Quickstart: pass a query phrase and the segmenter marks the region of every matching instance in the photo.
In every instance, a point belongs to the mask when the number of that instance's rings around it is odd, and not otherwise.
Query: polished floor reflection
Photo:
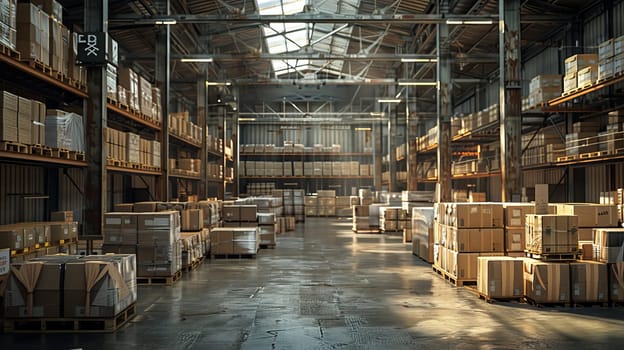
[[[277,249],[261,250],[256,259],[206,261],[200,268],[186,275],[173,286],[139,287],[138,317],[115,334],[63,335],[30,335],[0,334],[1,349],[285,349],[525,349],[620,349],[624,343],[624,307],[541,308],[515,303],[487,304],[466,289],[453,287],[433,272],[430,266],[412,255],[400,236],[352,234],[349,221],[315,218],[297,226],[297,231],[278,236]]]

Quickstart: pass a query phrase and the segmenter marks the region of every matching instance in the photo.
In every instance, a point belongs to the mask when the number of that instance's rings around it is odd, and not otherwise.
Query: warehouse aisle
[[[315,218],[296,226],[298,230],[279,236],[276,250],[260,250],[257,259],[209,261],[171,287],[139,287],[139,316],[116,334],[62,335],[0,335],[2,349],[312,349],[332,349],[501,348],[519,349],[570,348],[620,348],[624,340],[624,308],[539,308],[517,303],[486,304],[465,289],[452,287],[433,272],[430,266],[412,255],[409,246],[401,243],[401,237],[369,234],[353,235],[349,222]]]

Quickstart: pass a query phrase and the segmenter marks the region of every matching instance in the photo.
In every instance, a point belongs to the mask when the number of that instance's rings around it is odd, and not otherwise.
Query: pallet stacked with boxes
[[[305,215],[308,217],[314,217],[319,216],[319,207],[318,203],[319,203],[318,199],[319,199],[317,195],[308,195],[310,196],[305,196],[304,199]]]
[[[411,212],[411,219],[412,223],[411,231],[412,253],[429,263],[433,263],[433,253],[434,237],[433,233],[434,225],[434,207],[412,207]]]
[[[539,75],[532,78],[529,86],[528,105],[526,109],[531,109],[543,107],[551,99],[561,96],[562,88],[562,76],[557,74],[553,74],[551,75]]]
[[[565,74],[563,78],[563,91],[562,95],[566,96],[571,93],[590,85],[597,80],[598,62],[598,54],[578,54],[566,58],[564,62],[565,68]]]
[[[260,248],[275,248],[276,244],[276,235],[277,223],[275,214],[271,213],[257,213],[258,219],[259,241]]]
[[[136,264],[135,255],[82,256],[70,255],[54,255],[38,258],[28,262],[13,263],[7,280],[4,310],[5,315],[4,332],[35,331],[113,331],[118,329],[135,316],[136,312],[137,291],[136,280]]]
[[[188,207],[180,212],[181,218],[181,230],[180,239],[182,242],[182,252],[181,256],[182,260],[182,269],[189,271],[198,267],[203,261],[207,250],[205,246],[206,238],[209,234],[209,230],[204,228],[204,214],[202,208],[189,208]]]
[[[336,194],[335,190],[317,190],[318,202],[318,216],[327,217],[332,217],[336,215]]]
[[[438,221],[434,231],[434,270],[457,285],[476,283],[477,279],[477,257],[482,256],[504,256],[503,208],[501,203],[440,203],[438,210]]]
[[[593,240],[593,230],[596,228],[614,228],[619,227],[619,219],[616,205],[604,204],[576,203],[566,203],[564,204],[556,204],[556,211],[558,215],[573,215],[577,216],[577,236],[578,242],[577,247],[581,248],[586,244],[590,244]],[[587,257],[591,256],[591,252],[587,252]],[[585,251],[578,250],[585,256]]]
[[[407,212],[401,207],[381,207],[380,210],[380,219],[379,217],[380,227],[381,231],[385,233],[398,232],[403,232],[407,225],[406,223],[408,220]]]
[[[352,230],[356,233],[379,233],[379,226],[371,226],[370,213],[370,205],[355,205],[352,209]]]
[[[180,112],[176,113],[169,113],[169,131],[170,133],[190,142],[196,144],[201,144],[203,139],[203,132],[202,128],[190,121],[188,112]]]
[[[503,203],[504,213],[504,231],[505,255],[510,256],[521,257],[525,256],[526,243],[525,239],[526,223],[526,216],[535,213],[535,205],[531,203]]]
[[[151,210],[144,212],[137,212],[142,210],[142,204],[135,204],[135,212],[117,213],[109,213],[105,214],[103,233],[104,243],[102,249],[104,253],[137,254],[137,279],[140,284],[172,284],[181,277],[182,260],[182,245],[179,239],[181,228],[179,211],[168,211],[156,212],[155,203],[144,204]]]
[[[155,140],[148,140],[140,137],[137,133],[125,132],[110,128],[105,128],[105,137],[107,154],[107,158],[115,164],[117,162],[122,166],[139,165],[157,168],[161,167],[160,149],[161,145],[159,141]]]

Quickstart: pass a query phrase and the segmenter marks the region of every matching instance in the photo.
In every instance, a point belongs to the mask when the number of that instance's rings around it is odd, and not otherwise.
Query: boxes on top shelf
[[[21,54],[21,58],[26,59],[33,59],[49,67],[49,16],[34,4],[28,3],[19,3],[17,7],[17,17],[16,21],[17,37],[16,48]]]
[[[574,90],[577,88],[577,76],[576,71],[572,73],[566,74],[563,79],[563,92],[566,92]]]
[[[565,68],[566,74],[576,73],[577,72],[584,68],[597,65],[598,63],[598,54],[576,54],[565,59],[564,64],[565,62]]]
[[[592,65],[578,70],[577,75],[577,88],[584,88],[593,84],[597,81],[598,77],[598,69],[597,65]]]
[[[38,6],[43,9],[46,13],[50,15],[50,17],[62,23],[63,17],[62,18],[63,7],[59,2],[55,0],[31,0],[30,2]]]
[[[614,75],[614,61],[612,57],[600,62],[598,68],[597,80],[601,81],[605,79],[610,78]]]
[[[614,56],[614,41],[613,39],[609,39],[599,44],[598,49],[598,59],[599,61],[603,61]]]
[[[621,53],[616,56],[615,55],[613,59],[614,69],[614,74],[617,74],[624,73],[624,53]]]
[[[557,90],[561,90],[562,84],[562,76],[558,74],[553,74],[551,75],[538,75],[532,78],[530,82],[529,89],[530,93],[535,92],[541,89],[547,91],[550,89]]]

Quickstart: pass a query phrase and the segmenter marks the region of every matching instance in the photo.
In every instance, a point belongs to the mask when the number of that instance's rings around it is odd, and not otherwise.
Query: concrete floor
[[[315,218],[297,226],[297,231],[279,236],[276,250],[261,250],[256,259],[206,261],[200,268],[186,275],[173,286],[143,286],[139,288],[138,317],[115,334],[49,335],[0,334],[0,349],[294,349],[559,349],[622,349],[624,342],[624,308],[568,308],[560,307],[540,308],[518,303],[487,304],[466,289],[453,287],[432,271],[431,266],[414,257],[399,236],[365,234],[353,235],[348,221]]]

